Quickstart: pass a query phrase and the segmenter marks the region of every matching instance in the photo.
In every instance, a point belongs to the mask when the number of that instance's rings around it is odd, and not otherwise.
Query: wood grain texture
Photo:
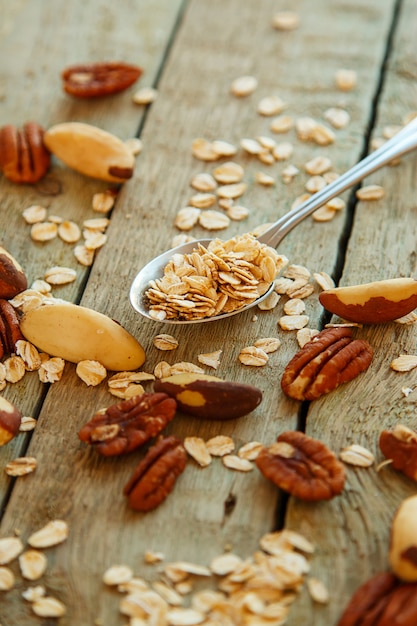
[[[282,396],[279,383],[283,367],[297,348],[294,334],[277,329],[283,303],[274,312],[252,312],[204,326],[174,327],[138,319],[128,302],[129,286],[140,266],[171,245],[175,213],[189,202],[191,175],[214,168],[191,157],[191,143],[197,136],[239,143],[241,138],[270,134],[270,120],[255,113],[260,98],[276,92],[288,103],[287,112],[295,117],[309,115],[322,120],[325,109],[340,104],[352,115],[348,127],[337,132],[336,144],[324,148],[298,141],[294,131],[274,138],[295,143],[293,162],[301,172],[289,186],[280,181],[285,162],[266,167],[240,150],[236,158],[244,167],[248,189],[240,202],[251,209],[248,219],[218,234],[225,239],[283,215],[306,185],[305,161],[319,154],[328,154],[339,173],[354,164],[361,155],[372,116],[395,4],[392,0],[293,2],[302,22],[293,33],[272,30],[270,17],[281,7],[271,0],[260,3],[191,0],[176,31],[180,2],[129,2],[116,9],[98,1],[67,3],[59,28],[43,3],[40,14],[34,2],[21,3],[12,12],[3,48],[19,50],[14,69],[6,72],[7,95],[14,76],[25,76],[34,48],[41,59],[36,77],[20,79],[3,103],[8,122],[20,123],[26,119],[27,107],[22,105],[22,93],[36,83],[36,95],[31,114],[46,125],[69,119],[89,121],[126,138],[142,126],[143,153],[138,159],[134,178],[123,186],[112,214],[107,241],[89,272],[80,270],[77,282],[54,293],[105,313],[119,321],[139,339],[148,354],[143,370],[151,372],[160,360],[197,362],[197,354],[223,349],[217,376],[257,385],[263,392],[263,402],[251,416],[228,422],[203,422],[179,414],[167,430],[180,437],[230,434],[238,447],[251,439],[270,444],[280,432],[298,427],[300,405]],[[63,599],[68,609],[61,626],[125,623],[118,613],[118,595],[104,588],[101,579],[107,566],[124,562],[151,581],[158,569],[142,563],[145,549],[163,551],[167,561],[179,559],[206,564],[228,545],[244,558],[253,553],[262,534],[274,528],[284,509],[282,495],[255,470],[247,474],[225,470],[219,458],[203,469],[190,460],[171,497],[157,510],[145,515],[128,511],[121,491],[143,452],[125,458],[102,459],[78,440],[77,431],[100,408],[116,402],[104,385],[89,389],[76,377],[74,365],[67,364],[63,379],[45,392],[31,373],[19,385],[7,387],[3,395],[40,417],[27,451],[39,460],[35,474],[16,481],[8,498],[8,481],[1,485],[5,506],[0,535],[5,536],[19,528],[23,539],[51,518],[65,518],[71,527],[68,542],[48,552],[48,570],[44,580],[49,593]],[[332,599],[327,607],[314,606],[304,590],[298,597],[287,624],[315,626],[334,625],[348,597],[364,578],[386,566],[387,535],[392,512],[400,499],[412,491],[414,486],[388,469],[378,475],[372,470],[348,470],[348,485],[343,495],[328,503],[310,504],[290,501],[286,523],[317,543],[311,571],[328,585]],[[378,349],[370,372],[311,405],[307,417],[307,433],[326,442],[337,452],[349,442],[361,443],[376,452],[376,432],[400,420],[413,426],[414,395],[403,399],[397,375],[389,371],[389,360],[400,351],[414,350],[413,329],[392,324],[357,331]],[[387,277],[387,263],[394,273],[407,275],[414,271],[412,192],[416,161],[408,156],[401,165],[373,176],[373,182],[382,180],[388,193],[382,202],[355,206],[355,217],[341,283],[345,284]],[[145,65],[143,84],[153,84],[172,34],[176,34],[158,83],[159,97],[146,114],[131,104],[129,93],[94,106],[67,100],[54,80],[66,63],[117,55],[122,49],[124,59]],[[58,241],[42,246],[31,243],[20,214],[23,207],[42,201],[39,189],[18,189],[1,178],[0,193],[5,219],[1,242],[25,267],[32,281],[52,262],[73,265],[72,250]],[[412,26],[417,12],[410,0],[403,6],[388,63],[376,130],[401,120],[416,98],[411,83]],[[294,263],[307,265],[311,271],[335,272],[349,219],[346,210],[326,225],[307,220],[286,238],[279,250]],[[77,175],[56,163],[50,175],[60,192],[46,199],[51,211],[80,222],[90,207],[92,193],[106,187]],[[19,596],[25,585],[20,578],[16,588],[0,599],[0,619],[5,626],[31,626],[39,623]],[[245,368],[236,359],[241,348],[267,336],[279,336],[283,344],[263,369]],[[259,85],[254,95],[239,100],[230,95],[231,80],[246,73],[256,75]],[[357,89],[343,94],[334,88],[334,72],[342,66],[358,71]],[[180,345],[174,352],[162,353],[153,346],[153,336],[164,331],[177,336]],[[320,327],[323,312],[316,291],[306,302],[311,327]],[[1,465],[24,449],[26,442],[19,438],[1,450]],[[276,176],[273,188],[263,188],[253,180],[258,169]],[[196,227],[194,236],[207,234]]]

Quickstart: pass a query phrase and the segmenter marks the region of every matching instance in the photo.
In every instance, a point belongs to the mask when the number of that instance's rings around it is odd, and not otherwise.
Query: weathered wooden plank
[[[157,79],[182,2],[126,2],[122,9],[103,2],[62,4],[59,15],[45,2],[22,1],[2,10],[2,37],[0,43],[0,85],[1,101],[0,124],[10,123],[19,126],[29,120],[35,120],[46,128],[61,121],[81,121],[100,126],[125,140],[136,135],[146,109],[131,103],[132,94],[137,87],[153,85]],[[100,216],[91,207],[93,194],[108,188],[108,184],[87,178],[56,163],[54,169],[37,185],[16,185],[0,177],[1,228],[0,243],[14,255],[25,269],[30,284],[54,264],[74,268],[78,278],[71,284],[56,288],[53,295],[78,302],[91,269],[78,264],[73,254],[74,244],[64,244],[59,238],[45,243],[36,243],[30,240],[30,227],[22,219],[22,211],[30,205],[42,205],[48,209],[48,214],[74,221],[81,227],[84,220]],[[79,100],[67,96],[62,92],[60,74],[63,68],[71,64],[115,59],[137,64],[145,70],[139,83],[126,92],[92,102]],[[28,376],[17,386],[9,385],[3,394],[11,401],[17,401],[23,414],[36,416],[46,391],[36,375]],[[28,442],[24,437],[20,437],[1,451],[2,466],[23,452]],[[1,500],[7,495],[10,482],[2,472],[0,478]]]
[[[243,368],[237,361],[239,349],[260,337],[276,335],[281,306],[273,313],[258,313],[258,321],[252,321],[252,313],[204,327],[174,328],[139,320],[128,305],[128,288],[138,268],[156,253],[168,247],[175,230],[171,225],[177,210],[186,204],[191,194],[189,183],[192,174],[213,169],[192,159],[189,148],[194,137],[221,138],[238,144],[241,138],[269,134],[269,121],[256,115],[256,105],[261,96],[277,93],[289,103],[288,111],[295,116],[308,114],[321,119],[325,109],[343,101],[352,115],[351,126],[337,133],[337,143],[325,149],[297,142],[294,131],[288,135],[297,147],[293,161],[302,171],[306,159],[323,152],[330,154],[336,169],[342,172],[358,159],[369,120],[393,7],[393,2],[334,2],[298,3],[297,8],[302,19],[299,30],[280,34],[271,28],[270,19],[277,6],[271,1],[256,5],[237,1],[205,3],[198,1],[190,2],[160,83],[160,96],[150,111],[142,135],[145,147],[134,180],[124,187],[112,217],[108,245],[97,258],[81,302],[116,317],[138,337],[148,351],[146,370],[150,372],[159,360],[196,362],[198,353],[223,348],[219,376],[257,384],[264,392],[264,402],[254,414],[233,423],[203,423],[180,415],[168,430],[180,436],[197,435],[206,438],[219,433],[231,435],[238,445],[252,439],[270,443],[280,431],[296,428],[299,406],[283,397],[278,386],[282,368],[297,347],[293,334],[281,334],[283,346],[264,369]],[[104,387],[89,390],[75,377],[74,366],[68,366],[62,382],[52,387],[46,398],[28,451],[40,462],[36,474],[17,481],[2,523],[2,535],[19,528],[23,538],[50,518],[65,517],[72,528],[67,543],[49,552],[50,563],[45,581],[48,591],[64,599],[69,613],[60,623],[117,623],[117,597],[102,587],[101,576],[106,566],[119,562],[129,563],[136,572],[151,579],[155,575],[142,561],[145,549],[163,550],[168,560],[183,558],[206,564],[228,544],[243,557],[253,552],[262,533],[273,527],[278,494],[255,470],[247,475],[226,471],[218,458],[205,470],[190,462],[173,495],[156,512],[143,516],[127,511],[121,490],[141,454],[124,459],[100,459],[78,442],[77,431],[96,409],[114,402]],[[268,190],[253,183],[255,171],[268,168],[240,152],[236,158],[245,165],[248,190],[241,202],[252,208],[247,222],[234,224],[222,237],[249,230],[284,213],[303,189],[307,176],[303,173],[288,187],[279,178],[285,163],[270,168],[278,183]],[[281,249],[295,263],[306,263],[311,270],[333,272],[344,223],[343,213],[328,225],[306,222],[287,238]],[[326,527],[335,528],[339,541],[346,541],[341,517],[327,522],[328,512],[345,506],[342,498],[335,503],[304,508],[300,523],[288,520],[311,537],[323,532],[323,520],[315,522],[319,511],[326,511]],[[8,626],[34,623],[18,595],[23,585],[8,594],[1,616]],[[259,79],[258,91],[248,99],[236,100],[229,93],[230,82],[238,75],[253,74]],[[334,89],[333,72],[343,65],[358,69],[358,89],[342,96]],[[155,333],[172,331],[181,343],[175,354],[162,355],[151,345]],[[321,309],[315,296],[307,304],[312,327],[320,324]],[[330,542],[330,556],[344,566],[344,555]],[[331,438],[327,420],[314,435]],[[28,488],[38,495],[24,509]],[[320,624],[321,611],[311,612],[311,619]],[[333,616],[340,608],[337,598],[332,606]]]
[[[389,532],[394,512],[401,500],[415,492],[415,484],[387,467],[377,472],[375,466],[370,469],[349,469],[347,483],[343,496],[329,506],[311,507],[300,502],[291,501],[287,518],[288,525],[303,531],[317,542],[317,555],[314,561],[314,573],[327,584],[331,594],[331,602],[315,616],[311,616],[311,600],[305,595],[302,602],[295,605],[293,615],[294,623],[317,624],[334,623],[356,588],[374,574],[389,569],[388,556]],[[311,405],[307,420],[307,432],[312,436],[322,437],[337,451],[352,443],[359,443],[373,452],[377,463],[383,459],[378,443],[380,432],[401,422],[415,429],[415,391],[407,397],[402,393],[402,387],[415,387],[414,373],[398,374],[389,369],[390,362],[401,353],[415,354],[416,328],[392,323],[361,330],[361,335],[369,340],[375,351],[375,357],[369,371],[347,388]],[[360,202],[356,205],[354,222],[340,284],[349,285],[415,274],[415,194],[416,155],[407,155],[399,165],[382,169],[363,183],[384,186],[386,196],[378,202]],[[410,63],[415,38],[416,8],[413,2],[403,2],[383,78],[383,90],[377,104],[377,118],[373,138],[382,137],[384,127],[403,124],[406,116],[415,109],[416,86]]]

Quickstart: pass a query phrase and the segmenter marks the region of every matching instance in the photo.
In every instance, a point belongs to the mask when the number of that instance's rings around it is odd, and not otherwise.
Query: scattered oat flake
[[[37,465],[37,461],[34,457],[28,456],[26,457],[20,457],[13,459],[6,464],[5,469],[6,474],[10,476],[17,477],[26,475],[35,471]]]
[[[265,311],[274,309],[277,305],[280,299],[280,298],[279,294],[275,291],[273,291],[270,295],[265,298],[258,303],[258,308]]]
[[[205,619],[205,614],[201,612],[191,608],[174,608],[167,611],[166,617],[167,623],[171,626],[193,626],[202,623]]]
[[[320,287],[324,290],[329,289],[331,289],[335,287],[335,285],[334,281],[330,275],[325,272],[315,272],[317,273],[313,273],[313,276],[316,281]]]
[[[233,205],[226,209],[227,216],[232,220],[235,221],[241,221],[247,218],[249,214],[249,209],[243,206],[233,204]]]
[[[24,546],[20,538],[16,537],[5,537],[0,539],[0,565],[5,565],[9,563],[15,559],[24,550]]]
[[[45,548],[57,545],[67,539],[69,532],[68,524],[63,520],[56,519],[49,522],[42,528],[31,535],[28,540],[29,545],[35,548]]]
[[[66,612],[66,608],[64,604],[56,598],[49,596],[45,596],[38,599],[32,604],[32,609],[34,613],[38,616],[45,617],[59,617],[63,616]]]
[[[223,185],[227,185],[232,184],[239,183],[242,181],[244,174],[244,168],[239,164],[233,161],[229,161],[220,165],[213,170],[213,176],[215,180]]]
[[[77,363],[76,369],[76,373],[81,380],[88,386],[95,386],[99,384],[106,378],[107,374],[107,370],[102,364],[97,361],[93,360],[84,360]]]
[[[81,231],[78,225],[74,222],[68,220],[64,220],[63,222],[58,225],[58,235],[64,242],[69,243],[75,243],[80,239],[81,235]]]
[[[155,336],[153,340],[153,345],[158,349],[164,351],[169,351],[173,350],[177,348],[179,344],[178,340],[170,334],[160,334]]]
[[[255,91],[258,85],[257,79],[253,76],[241,76],[233,81],[231,85],[230,90],[232,94],[238,97],[244,97],[249,95]]]
[[[81,244],[74,248],[74,256],[79,263],[84,266],[88,267],[92,265],[94,258],[94,250],[88,249],[85,245]]]
[[[199,192],[190,198],[189,203],[190,206],[202,209],[208,208],[214,205],[216,201],[216,197],[214,194],[210,193],[203,192]]]
[[[268,355],[265,351],[260,348],[253,346],[249,346],[242,349],[239,354],[238,358],[241,363],[245,365],[250,366],[260,367],[266,365],[269,359]]]
[[[44,586],[42,585],[37,585],[28,588],[22,592],[22,597],[29,602],[34,602],[39,599],[45,596],[46,594],[46,590]]]
[[[325,206],[330,209],[337,211],[343,210],[346,206],[346,203],[342,198],[336,197],[327,202]]]
[[[265,353],[269,354],[277,351],[281,344],[281,340],[276,337],[267,337],[265,338],[260,338],[254,342],[254,347],[262,349]]]
[[[44,222],[47,216],[47,209],[40,205],[31,205],[22,211],[22,215],[27,224],[34,224],[40,222]]]
[[[129,582],[133,577],[133,570],[129,566],[125,565],[113,565],[107,569],[103,575],[103,582],[107,585],[114,586]]]
[[[343,91],[349,91],[353,89],[356,85],[357,81],[357,75],[356,71],[351,69],[342,68],[337,70],[334,77],[337,88]]]
[[[222,462],[227,468],[239,471],[246,472],[252,471],[254,467],[252,463],[248,460],[237,455],[228,454],[222,457]]]
[[[286,103],[277,95],[273,95],[262,98],[258,104],[257,108],[257,112],[261,115],[268,116],[277,115],[283,111],[286,107]]]
[[[192,187],[198,191],[203,192],[210,192],[215,190],[217,186],[217,183],[214,177],[208,173],[202,172],[193,176],[190,182],[191,187]]]
[[[44,277],[45,281],[52,285],[60,285],[67,284],[72,282],[76,279],[77,275],[75,270],[71,268],[60,266],[54,266],[45,271]]]
[[[216,370],[220,363],[220,357],[222,353],[222,350],[218,350],[210,353],[202,353],[197,356],[198,361],[203,364]]]
[[[349,464],[361,467],[370,467],[374,463],[375,459],[373,454],[367,449],[360,445],[356,444],[352,444],[342,449],[339,455],[340,459],[344,462]]]
[[[192,143],[192,148],[191,146],[193,156],[198,159],[206,162],[215,161],[219,159],[219,154],[215,150],[211,142],[203,138],[196,138]]]
[[[204,566],[197,564],[185,561],[178,561],[167,564],[164,570],[167,574],[171,571],[182,572],[182,573],[206,577],[211,575],[210,569]]]
[[[237,454],[240,458],[245,459],[251,461],[255,460],[258,456],[263,447],[264,447],[262,443],[256,441],[252,441],[245,444],[240,447]]]
[[[390,364],[391,369],[395,371],[402,372],[409,371],[417,367],[417,355],[407,355],[403,354],[393,360]]]
[[[393,321],[397,322],[395,323],[404,324],[413,324],[417,322],[417,314],[413,311]]]
[[[208,230],[222,230],[227,228],[230,224],[230,220],[227,215],[215,210],[208,210],[201,213],[198,217],[198,221],[200,225],[204,228]]]
[[[14,587],[15,583],[15,577],[11,569],[7,567],[0,566],[0,591],[6,591],[10,590]]]
[[[309,321],[309,317],[306,315],[283,315],[278,321],[279,326],[284,330],[298,330],[302,328],[307,325]]]
[[[198,366],[192,363],[188,362],[179,362],[170,366],[170,375],[173,375],[183,373],[188,373],[203,374],[204,370]]]
[[[302,299],[298,298],[293,298],[284,303],[284,313],[287,315],[299,315],[304,313],[306,307],[305,303]]]
[[[42,363],[38,371],[40,381],[44,383],[51,383],[58,382],[61,378],[63,374],[65,363],[64,359],[57,357],[52,357],[42,362]]]
[[[238,198],[244,194],[247,188],[247,183],[239,182],[240,183],[227,184],[220,186],[217,190],[217,194],[219,198],[234,199]]]
[[[115,192],[109,191],[105,191],[94,194],[92,200],[92,208],[94,212],[107,214],[113,207],[115,202],[116,196]]]
[[[296,29],[299,26],[300,20],[298,13],[294,12],[295,11],[284,10],[275,13],[272,18],[272,27],[278,30],[288,31]]]
[[[249,154],[255,155],[259,154],[263,151],[263,147],[257,140],[249,138],[242,138],[240,142],[240,146]]]
[[[212,143],[212,147],[217,154],[222,157],[229,157],[235,155],[237,152],[237,147],[230,143],[223,140],[214,140]]]
[[[272,176],[268,174],[261,171],[259,171],[255,173],[255,181],[259,184],[260,184],[264,186],[271,186],[275,184],[275,178]]]
[[[232,572],[242,563],[242,559],[237,555],[229,552],[224,554],[214,557],[210,563],[210,568],[213,574],[220,576],[224,576]]]
[[[49,222],[38,222],[33,224],[31,228],[31,238],[35,241],[40,242],[44,242],[49,241],[53,239],[57,236],[58,231],[58,227],[55,223]]]
[[[201,212],[200,208],[188,206],[183,208],[178,211],[174,221],[174,225],[181,231],[186,231],[191,230],[197,223]]]
[[[158,563],[164,560],[165,556],[164,553],[150,550],[146,550],[144,554],[144,559],[145,563],[150,564]]]
[[[87,249],[94,251],[104,246],[107,240],[107,234],[96,231],[89,230],[85,230],[83,233],[85,241],[84,244]]]
[[[209,465],[212,460],[211,455],[207,448],[205,441],[199,437],[185,437],[184,442],[184,446],[187,452],[201,467],[205,467]]]
[[[327,588],[322,581],[314,577],[308,577],[306,582],[309,593],[313,601],[322,604],[326,604],[330,601],[330,596],[329,592]]]
[[[147,105],[155,101],[158,95],[157,89],[150,87],[143,87],[135,92],[132,97],[132,101],[136,104],[143,105]]]
[[[344,109],[337,107],[331,107],[325,111],[324,116],[327,121],[336,129],[341,129],[345,127],[349,124],[350,120],[350,116],[348,112]]]
[[[206,447],[209,452],[212,456],[223,456],[226,454],[230,454],[235,448],[235,444],[232,438],[228,436],[222,435],[218,435],[213,437],[206,441]]]
[[[312,215],[313,220],[317,222],[324,223],[333,220],[337,212],[326,204],[314,211]]]
[[[384,197],[385,193],[384,188],[379,185],[368,185],[363,187],[362,187],[356,191],[356,196],[359,200],[368,201],[378,200]]]
[[[287,132],[293,128],[294,124],[294,118],[289,115],[280,115],[272,120],[270,126],[271,131],[279,134]]]
[[[37,550],[30,549],[19,555],[19,565],[22,576],[28,580],[37,580],[45,573],[47,566],[47,558],[45,554]]]
[[[27,432],[32,430],[36,427],[37,421],[35,418],[28,416],[23,416],[21,422],[19,429],[19,431],[23,432]]]
[[[326,146],[334,143],[336,137],[334,132],[328,127],[323,124],[318,123],[311,131],[310,135],[310,139],[318,145],[322,146]]]

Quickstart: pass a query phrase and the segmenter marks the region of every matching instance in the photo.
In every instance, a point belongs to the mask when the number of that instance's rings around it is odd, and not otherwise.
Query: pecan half
[[[20,329],[19,319],[13,306],[6,300],[0,298],[0,358],[15,351],[16,341],[24,339]]]
[[[256,460],[257,466],[263,475],[281,489],[301,499],[313,501],[330,499],[343,491],[346,476],[344,466],[330,450],[321,442],[298,431],[288,431],[279,435],[276,443],[262,449]]]
[[[161,439],[150,449],[144,458],[139,464],[125,487],[123,492],[128,498],[129,505],[132,509],[145,512],[154,509],[161,504],[172,490],[179,475],[184,471],[187,461],[187,454],[181,441],[172,435]]]
[[[392,573],[384,572],[374,576],[361,586],[355,592],[336,626],[415,626],[417,622],[417,583],[401,583]]]
[[[15,183],[34,183],[40,180],[46,173],[50,166],[50,154],[43,142],[44,129],[38,124],[34,122],[28,122],[20,130],[12,125],[7,125],[0,128],[0,168],[6,178]]]
[[[297,400],[313,400],[335,389],[341,384],[349,381],[368,368],[373,356],[373,350],[366,340],[352,339],[352,330],[348,327],[336,327],[321,331],[311,340],[293,357],[284,370],[281,382],[282,391],[290,397]]]
[[[391,430],[385,430],[381,432],[379,440],[380,449],[386,458],[391,459],[392,465],[396,470],[400,471],[413,480],[417,480],[417,433],[404,425],[398,424]]]
[[[164,393],[146,393],[116,404],[95,414],[91,420],[78,432],[80,440],[94,446],[100,454],[107,456],[126,454],[138,448],[151,438],[157,436],[174,417],[176,408],[176,403],[174,399],[170,398]]]
[[[142,68],[122,62],[105,62],[71,66],[65,69],[61,75],[63,82],[63,88],[65,92],[73,96],[81,98],[91,98],[104,96],[120,92],[126,89],[139,79],[142,73]]]

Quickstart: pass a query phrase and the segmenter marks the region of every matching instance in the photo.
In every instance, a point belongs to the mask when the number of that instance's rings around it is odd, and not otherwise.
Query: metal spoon
[[[272,225],[258,238],[260,242],[276,248],[283,238],[298,224],[317,209],[367,176],[399,157],[417,148],[417,118],[415,118],[393,137],[338,178],[312,196],[306,201],[283,216]],[[161,277],[165,267],[175,254],[187,254],[193,251],[200,243],[206,247],[212,239],[202,239],[178,246],[163,253],[148,263],[139,271],[132,284],[130,291],[130,301],[134,309],[145,317],[157,321],[151,316],[145,293],[149,287],[149,280]],[[267,292],[254,301],[232,312],[195,320],[165,319],[163,323],[180,324],[198,323],[219,320],[244,311],[258,304],[273,291],[274,283],[271,284]]]

